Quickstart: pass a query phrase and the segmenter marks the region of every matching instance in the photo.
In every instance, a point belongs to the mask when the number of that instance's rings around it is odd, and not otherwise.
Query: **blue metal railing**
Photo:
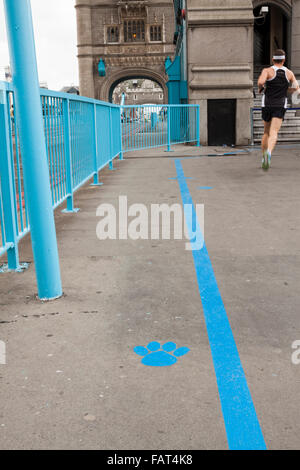
[[[20,270],[18,247],[21,239],[30,229],[39,298],[43,300],[53,300],[62,296],[62,289],[55,223],[52,209],[67,201],[67,207],[64,212],[76,212],[74,205],[74,192],[93,176],[93,185],[100,185],[99,172],[107,164],[113,170],[113,160],[119,155],[123,160],[123,151],[140,149],[165,145],[169,151],[172,143],[196,141],[200,145],[199,136],[200,120],[199,107],[195,106],[153,108],[147,106],[129,109],[114,105],[76,96],[40,90],[30,0],[4,0],[4,5],[13,81],[14,86],[0,82],[0,256],[6,253],[9,270]]]
[[[52,198],[52,205],[55,209],[67,200],[67,208],[64,212],[75,212],[74,201],[74,193],[92,177],[95,185],[101,184],[99,180],[99,171],[108,165],[112,168],[114,159],[118,157],[123,158],[123,152],[165,146],[169,151],[172,144],[192,142],[200,144],[200,108],[196,105],[169,105],[119,106],[87,98],[41,89],[41,102]],[[19,269],[18,246],[19,242],[30,230],[29,220],[24,187],[22,162],[18,131],[18,125],[15,121],[16,106],[12,84],[0,81],[0,257],[7,253],[9,268],[15,270]]]
[[[8,262],[11,269],[18,269],[19,265],[18,252],[18,243],[28,231],[28,218],[24,195],[23,183],[18,136],[15,130],[15,123],[10,111],[13,105],[13,96],[10,85],[6,83],[0,83],[0,220],[1,224],[0,243],[0,256],[8,252]]]
[[[112,104],[72,95],[45,90],[41,90],[41,101],[50,178],[53,208],[57,208],[67,199],[67,210],[71,213],[74,209],[73,197],[75,192],[90,179],[94,177],[94,183],[99,184],[98,176],[100,170],[112,162],[121,152],[120,115],[120,108]],[[19,264],[17,250],[19,241],[29,232],[30,228],[23,181],[23,173],[17,123],[15,121],[16,107],[12,84],[0,81],[0,256],[12,251],[15,247],[14,254],[8,259],[9,269],[18,269]]]
[[[170,150],[171,145],[174,144],[194,142],[200,145],[200,105],[140,105],[138,106],[123,106],[121,115],[122,131],[122,147],[124,152],[149,148],[165,146]]]

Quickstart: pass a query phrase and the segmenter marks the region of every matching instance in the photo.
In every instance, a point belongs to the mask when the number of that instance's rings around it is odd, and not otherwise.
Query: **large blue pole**
[[[8,38],[15,96],[16,112],[17,123],[19,132],[23,167],[23,175],[31,232],[32,246],[36,272],[39,298],[47,300],[58,298],[62,295],[62,291],[58,253],[50,185],[49,173],[43,123],[34,38],[30,0],[4,0]]]

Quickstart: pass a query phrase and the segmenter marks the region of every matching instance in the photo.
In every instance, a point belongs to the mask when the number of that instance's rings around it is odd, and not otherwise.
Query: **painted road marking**
[[[193,251],[194,262],[207,330],[215,371],[227,436],[230,450],[266,450],[266,446],[248,386],[231,328],[217,283],[207,249],[204,242],[202,249]],[[197,227],[197,232],[200,231],[195,209],[180,160],[175,160],[176,170],[182,198],[183,205],[193,205],[193,217],[196,221]],[[189,217],[187,217],[188,230],[191,238],[193,237],[193,228]]]
[[[142,361],[141,361],[143,365],[154,367],[168,367],[173,365],[177,363],[178,359],[186,355],[190,350],[189,348],[185,347],[177,348],[176,343],[170,342],[166,343],[162,345],[155,341],[148,344],[147,348],[140,346],[134,348],[134,352],[138,355],[143,357]]]
[[[179,178],[175,177],[171,177],[171,178],[168,179],[174,181],[175,181]],[[192,177],[186,177],[186,180],[191,180],[195,178]]]

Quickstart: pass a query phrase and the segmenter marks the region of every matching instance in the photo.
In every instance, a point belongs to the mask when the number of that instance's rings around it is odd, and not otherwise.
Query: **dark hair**
[[[286,54],[284,50],[282,49],[278,49],[274,52],[273,56],[286,56]],[[283,62],[283,60],[274,60],[274,62],[279,64]]]

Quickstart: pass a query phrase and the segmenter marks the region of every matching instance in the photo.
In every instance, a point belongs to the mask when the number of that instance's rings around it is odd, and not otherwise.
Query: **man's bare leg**
[[[283,119],[277,118],[273,118],[271,122],[270,130],[269,132],[268,147],[268,151],[272,154],[273,151],[276,145],[278,137],[278,134],[282,125]]]
[[[267,169],[267,154],[269,142],[270,129],[271,125],[271,121],[269,122],[264,121],[264,132],[261,145],[263,155],[262,166],[263,169]]]
[[[262,149],[263,152],[267,150],[268,150],[268,146],[269,138],[270,131],[271,121],[269,122],[265,122],[264,120],[264,132],[261,145]]]
[[[278,136],[283,120],[284,119],[276,118],[271,119],[271,123],[269,131],[268,146],[267,151],[264,152],[262,168],[265,170],[269,169],[271,165],[271,161],[272,153],[274,149],[277,142]]]

